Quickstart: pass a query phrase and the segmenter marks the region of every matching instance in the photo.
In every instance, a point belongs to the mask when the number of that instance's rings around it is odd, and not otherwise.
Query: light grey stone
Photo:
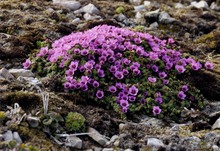
[[[95,16],[88,13],[85,13],[83,16],[85,20],[91,20],[100,19],[102,17],[95,15]]]
[[[163,148],[164,144],[164,143],[160,140],[156,138],[148,138],[147,142],[147,146],[154,146],[158,147],[162,146]]]
[[[21,144],[23,142],[18,133],[19,132],[13,132],[13,139],[18,143],[16,144]]]
[[[114,151],[114,149],[112,148],[105,148],[101,151]]]
[[[8,81],[14,80],[14,77],[7,69],[3,68],[0,70],[0,78],[3,79],[10,80]]]
[[[196,2],[196,1],[191,2],[191,5],[190,6],[198,8],[208,8],[209,7],[206,1],[202,0],[200,2]]]
[[[124,150],[127,151],[133,151],[135,150],[129,149]]]
[[[213,141],[217,136],[217,134],[212,132],[208,132],[210,133],[206,133],[204,136],[204,140],[207,142],[213,142]]]
[[[120,137],[117,135],[113,135],[110,140],[110,142],[114,142]]]
[[[26,77],[34,77],[34,75],[30,70],[22,69],[10,69],[9,72],[10,73],[15,77],[18,78],[19,76]]]
[[[149,25],[151,26],[149,26],[151,30],[152,29],[157,29],[159,26],[160,25],[156,22],[153,23]]]
[[[143,0],[129,0],[130,3],[134,5],[140,5],[142,1]]]
[[[90,3],[90,4],[87,5],[83,7],[78,10],[74,11],[74,13],[86,13],[99,15],[100,13],[100,12],[96,6]]]
[[[92,150],[97,151],[102,151],[102,148],[100,147],[96,147]]]
[[[137,12],[142,11],[146,11],[146,6],[144,5],[140,5],[138,6],[134,6],[134,10]]]
[[[212,129],[220,129],[220,118],[218,118],[214,124],[213,123]]]
[[[68,136],[67,138],[67,142],[65,144],[66,146],[73,147],[79,149],[83,148],[82,147],[82,140],[79,138],[75,136]]]
[[[158,10],[147,12],[145,13],[145,17],[148,18],[157,18],[158,17],[160,13],[160,9],[156,9]]]
[[[179,8],[184,8],[184,5],[181,3],[176,3],[174,7],[178,9]]]
[[[214,2],[212,2],[212,4],[210,6],[211,9],[216,11],[220,11],[220,6],[219,6]]]
[[[123,129],[125,125],[124,123],[120,123],[119,126],[119,131]]]
[[[77,24],[81,21],[80,18],[74,18],[76,19],[72,20],[72,23]]]
[[[144,5],[148,7],[149,6],[151,5],[151,2],[149,1],[144,1]]]
[[[9,130],[3,134],[3,138],[5,142],[9,142],[13,140],[13,134],[11,130]]]
[[[41,81],[40,82],[37,78],[31,77],[27,77],[19,76],[17,79],[17,80],[23,82],[21,83],[26,83],[26,82],[32,85],[38,85],[38,86],[42,84]]]
[[[163,12],[160,13],[159,18],[159,22],[161,23],[168,24],[172,23],[176,21],[176,19],[171,17],[170,16],[169,14],[163,11]]]
[[[88,130],[89,136],[98,143],[102,146],[106,146],[104,145],[109,141],[107,139],[96,130],[95,129],[90,127]]]
[[[33,117],[29,115],[27,116],[27,120],[31,127],[38,127],[39,125],[40,120],[39,117]]]
[[[118,147],[120,142],[121,141],[117,140],[113,143],[114,145],[114,146]]]
[[[73,0],[53,0],[53,4],[61,6],[69,9],[74,11],[75,10],[79,9],[81,7],[81,3],[77,1]]]
[[[122,21],[127,20],[127,17],[123,14],[121,13],[115,17],[116,20],[120,22],[124,22]]]
[[[212,147],[213,151],[220,151],[220,149],[217,145],[213,145]]]
[[[148,118],[145,120],[144,118],[141,122],[141,124],[148,126],[155,127],[163,127],[165,125],[163,121],[159,119],[153,118]]]

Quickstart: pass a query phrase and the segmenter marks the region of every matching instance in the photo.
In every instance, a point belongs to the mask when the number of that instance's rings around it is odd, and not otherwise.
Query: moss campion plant
[[[42,75],[60,75],[63,79],[63,85],[66,90],[73,93],[78,93],[87,100],[90,99],[95,100],[100,103],[103,103],[119,112],[130,112],[142,111],[149,115],[168,116],[179,115],[183,109],[192,107],[196,109],[201,109],[204,105],[204,98],[197,89],[189,85],[186,81],[180,80],[183,74],[187,74],[192,71],[194,72],[200,70],[203,66],[209,70],[213,69],[213,65],[211,62],[201,63],[190,57],[184,57],[181,50],[177,46],[172,38],[162,40],[147,33],[135,32],[127,29],[104,25],[97,26],[90,30],[83,32],[73,33],[60,39],[55,41],[50,45],[43,47],[35,54],[25,61],[23,65],[25,69],[30,68]]]

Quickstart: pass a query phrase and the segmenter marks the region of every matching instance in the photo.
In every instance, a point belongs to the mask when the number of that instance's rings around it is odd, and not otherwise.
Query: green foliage
[[[79,113],[76,112],[72,113],[74,112],[69,112],[65,120],[65,125],[67,129],[67,130],[72,131],[77,131],[82,130],[85,126],[85,119],[83,115]]]
[[[122,14],[120,13],[124,14],[125,12],[125,11],[124,7],[120,6],[121,7],[116,8],[115,12],[118,14]]]

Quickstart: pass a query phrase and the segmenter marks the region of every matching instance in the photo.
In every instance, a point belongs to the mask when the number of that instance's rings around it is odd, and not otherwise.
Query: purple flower
[[[208,70],[212,70],[214,67],[213,63],[212,63],[208,61],[205,63],[205,68]]]
[[[164,100],[160,97],[158,97],[154,100],[159,104],[161,104],[163,101]]]
[[[65,89],[69,89],[71,87],[71,83],[70,82],[66,82],[65,81],[64,86]]]
[[[140,67],[140,64],[138,62],[134,62],[131,64],[138,68]]]
[[[188,90],[188,86],[187,85],[183,85],[182,87],[182,91],[185,92],[189,91]]]
[[[121,99],[126,100],[127,102],[128,98],[128,95],[127,95],[123,93],[123,96],[122,94]]]
[[[159,106],[154,106],[153,109],[153,114],[156,115],[161,113],[161,110]]]
[[[89,70],[93,69],[93,65],[89,62],[87,62],[84,64],[84,68],[87,70]]]
[[[79,54],[81,50],[77,48],[78,49],[74,49],[74,53],[77,54]]]
[[[129,73],[130,72],[126,69],[123,69],[122,71],[124,75],[128,75]]]
[[[158,72],[158,67],[155,65],[154,64],[151,68],[154,72]]]
[[[119,71],[116,71],[114,75],[117,79],[123,79],[124,77],[123,72]]]
[[[130,102],[134,102],[136,99],[136,97],[134,96],[129,96],[129,98],[128,98]]]
[[[133,70],[133,74],[135,75],[139,75],[140,74],[140,70],[136,68]]]
[[[165,85],[169,83],[169,80],[167,80],[163,79],[163,84]]]
[[[136,88],[133,84],[133,86],[129,88],[128,94],[134,96],[136,96],[138,92],[138,88]]]
[[[81,55],[84,56],[88,55],[89,53],[90,52],[86,49],[84,49],[81,51]]]
[[[168,41],[169,44],[173,44],[175,42],[173,38],[169,38]]]
[[[115,93],[117,90],[118,89],[114,86],[110,86],[108,90],[112,93]]]
[[[39,50],[41,51],[37,54],[37,57],[41,57],[45,56],[48,52],[48,47],[43,47]]]
[[[24,69],[28,69],[30,67],[31,63],[30,59],[26,59],[26,61],[22,64]]]
[[[119,89],[122,89],[123,87],[124,86],[120,83],[116,83],[116,87]]]
[[[74,71],[71,69],[67,70],[65,71],[67,72],[65,72],[67,76],[73,76],[74,75]]]
[[[175,69],[179,72],[177,73],[184,73],[186,69],[181,65],[175,65]]]
[[[191,64],[191,68],[196,71],[200,69],[200,64],[196,62]]]
[[[101,65],[97,64],[95,66],[96,71],[97,70],[101,69]]]
[[[158,59],[158,54],[154,52],[150,52],[149,54],[149,58],[152,60],[158,60],[159,58]]]
[[[122,54],[121,53],[117,53],[116,56],[117,58],[121,58],[122,56]]]
[[[128,108],[126,107],[122,107],[122,111],[123,113],[127,113]]]
[[[154,83],[158,80],[157,79],[152,77],[148,77],[148,81],[152,83]]]
[[[79,61],[72,61],[69,66],[69,68],[73,70],[74,71],[76,71],[79,63],[77,62]]]
[[[115,57],[112,56],[108,58],[108,62],[110,63],[113,63],[115,61]]]
[[[111,73],[115,73],[117,71],[117,67],[115,66],[110,66],[109,70]]]
[[[92,85],[94,86],[92,87],[98,88],[99,86],[99,82],[95,81],[94,81]]]
[[[96,96],[98,99],[102,99],[104,96],[104,92],[102,90],[98,90],[96,94]]]
[[[100,58],[99,56],[99,61],[102,62],[106,62],[107,58],[105,56],[101,56]]]
[[[89,86],[85,85],[81,87],[82,91],[85,91],[83,92],[88,91],[88,87]]]
[[[178,96],[180,99],[184,100],[186,96],[183,91],[179,91]]]
[[[98,72],[98,76],[100,77],[104,77],[105,75],[104,70],[99,69]]]
[[[125,100],[122,99],[118,102],[120,102],[120,105],[123,109],[124,107],[127,108],[129,107],[129,102]]]
[[[160,78],[164,79],[167,75],[165,72],[160,72],[159,75]]]
[[[131,62],[132,61],[126,58],[123,60],[123,62],[125,65],[129,65]]]

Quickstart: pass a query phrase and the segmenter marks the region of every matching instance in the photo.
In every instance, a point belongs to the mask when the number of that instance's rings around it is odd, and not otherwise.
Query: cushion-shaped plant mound
[[[84,32],[73,33],[60,39],[55,41],[52,45],[43,47],[35,54],[28,59],[23,64],[24,68],[30,68],[42,75],[59,75],[63,78],[62,82],[66,90],[75,93],[79,93],[83,97],[87,99],[89,98],[105,104],[109,107],[113,107],[117,111],[125,112],[130,111],[134,112],[141,111],[149,115],[157,115],[162,116],[167,115],[171,116],[175,115],[179,115],[184,108],[192,108],[199,109],[203,107],[205,100],[198,90],[178,77],[182,74],[186,74],[192,71],[198,71],[203,67],[203,64],[190,57],[184,57],[182,52],[175,43],[173,39],[162,40],[147,33],[136,32],[126,29],[112,26],[102,25]],[[212,69],[214,64],[207,62],[204,65],[205,69]]]

